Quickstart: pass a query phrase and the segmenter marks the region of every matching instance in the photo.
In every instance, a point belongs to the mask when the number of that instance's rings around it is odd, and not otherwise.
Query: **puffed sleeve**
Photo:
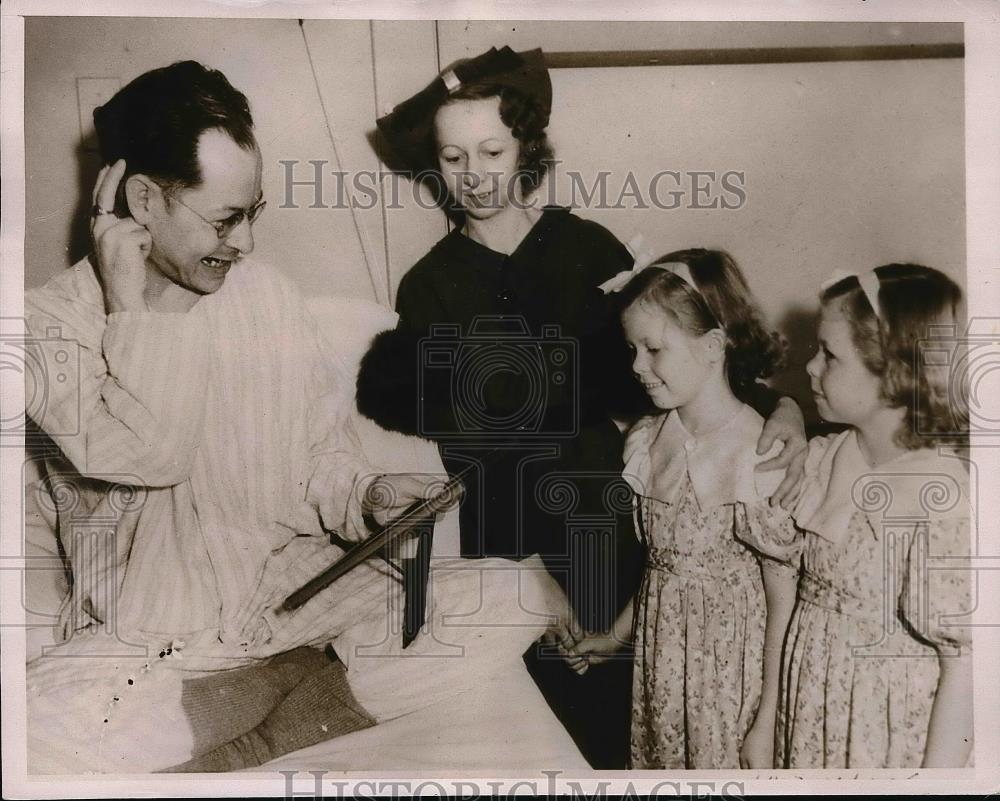
[[[773,506],[766,500],[774,493],[784,477],[786,471],[780,470],[758,472],[754,469],[756,465],[774,456],[781,446],[776,442],[771,450],[758,457],[752,450],[751,463],[746,466],[756,492],[756,501],[741,501],[734,504],[733,534],[736,539],[748,546],[760,556],[788,566],[797,571],[799,567],[804,546],[804,535],[795,525],[791,512],[777,505]],[[816,472],[820,455],[825,449],[825,443],[814,440],[809,443],[806,472]]]
[[[827,496],[832,468],[832,459],[848,432],[839,434],[816,437],[809,440],[802,484],[798,497],[792,511],[792,516],[798,527],[814,531],[818,512]]]
[[[968,653],[971,648],[971,626],[963,621],[973,610],[972,586],[973,576],[969,559],[971,551],[970,517],[960,516],[930,521],[917,526],[911,538],[903,564],[899,611],[904,622],[921,638],[940,650]]]
[[[623,467],[623,478],[637,495],[645,495],[649,493],[649,486],[651,479],[651,463],[649,450],[657,427],[662,421],[662,416],[650,415],[641,418],[630,427],[624,439]]]
[[[799,567],[804,544],[804,535],[795,527],[789,512],[779,506],[772,506],[765,501],[753,503],[738,502],[734,504],[733,533],[736,539],[748,546],[760,556],[779,562],[797,571]]]

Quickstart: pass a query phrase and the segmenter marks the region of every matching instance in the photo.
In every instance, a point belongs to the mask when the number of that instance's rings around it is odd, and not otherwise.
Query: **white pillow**
[[[343,365],[352,384],[355,382],[360,361],[376,333],[396,327],[398,314],[370,300],[332,296],[308,298],[307,307],[318,323],[323,343],[332,357]],[[428,440],[387,431],[355,410],[354,421],[367,459],[375,468],[385,472],[408,472],[443,476],[445,472],[436,446]],[[435,528],[433,552],[434,558],[460,556],[460,545],[457,508],[440,517]]]

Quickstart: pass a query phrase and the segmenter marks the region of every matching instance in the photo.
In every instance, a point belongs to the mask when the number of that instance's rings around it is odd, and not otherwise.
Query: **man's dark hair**
[[[105,104],[94,110],[94,120],[103,162],[108,165],[125,158],[127,166],[125,177],[139,173],[149,176],[168,192],[199,186],[202,180],[197,151],[199,138],[206,130],[219,129],[243,148],[250,151],[255,145],[253,122],[247,98],[232,86],[222,73],[194,61],[183,61],[142,74],[119,91]],[[125,215],[124,178],[119,186],[115,212]]]

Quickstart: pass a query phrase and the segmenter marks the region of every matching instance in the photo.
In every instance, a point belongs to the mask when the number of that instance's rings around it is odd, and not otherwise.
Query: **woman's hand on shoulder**
[[[808,449],[803,416],[797,404],[790,398],[782,397],[771,416],[766,420],[757,447],[758,456],[765,454],[778,442],[782,443],[782,449],[778,454],[756,466],[757,471],[785,470],[785,477],[771,498],[772,505],[778,504],[787,509],[791,508],[798,496],[804,476],[805,463]]]

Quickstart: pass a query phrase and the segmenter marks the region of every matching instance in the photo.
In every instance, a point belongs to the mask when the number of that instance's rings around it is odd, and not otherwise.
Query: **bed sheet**
[[[461,771],[492,775],[499,771],[590,770],[588,765],[568,734],[552,712],[523,665],[512,665],[483,687],[457,694],[434,705],[360,731],[286,755],[255,770],[317,770],[362,772],[408,771],[444,775]]]

